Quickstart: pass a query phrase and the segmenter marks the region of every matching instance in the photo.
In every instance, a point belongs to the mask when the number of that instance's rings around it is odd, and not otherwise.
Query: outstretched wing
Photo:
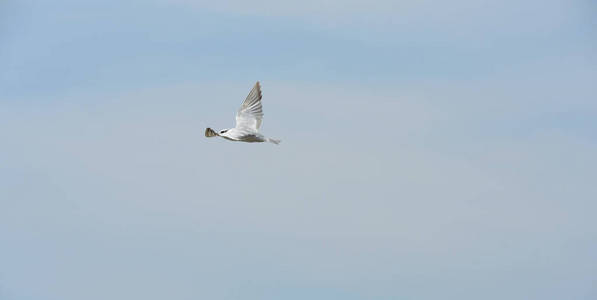
[[[236,118],[236,129],[247,129],[257,131],[260,127],[262,122],[263,114],[261,101],[262,95],[259,82],[256,83],[242,104],[237,113]]]

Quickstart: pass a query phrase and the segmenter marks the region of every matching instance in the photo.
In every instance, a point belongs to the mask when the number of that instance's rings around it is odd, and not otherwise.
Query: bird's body
[[[280,140],[265,137],[265,136],[258,132],[262,122],[263,114],[261,101],[262,97],[259,81],[257,82],[239,109],[236,116],[236,127],[234,128],[221,130],[219,133],[210,128],[206,128],[205,135],[207,137],[219,136],[228,140],[246,142],[271,142],[275,144],[279,144]]]
[[[232,141],[253,142],[264,142],[268,140],[261,134],[257,132],[252,132],[239,130],[235,128],[231,128],[233,129],[223,130],[218,134],[219,136]]]

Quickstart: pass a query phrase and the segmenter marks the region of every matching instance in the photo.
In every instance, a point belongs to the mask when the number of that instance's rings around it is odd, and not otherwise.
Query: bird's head
[[[227,132],[229,129],[222,129],[224,130],[220,130],[219,134],[223,134]]]

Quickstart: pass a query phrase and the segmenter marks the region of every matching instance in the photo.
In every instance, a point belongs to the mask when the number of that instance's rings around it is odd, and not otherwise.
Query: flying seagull
[[[275,144],[279,144],[280,140],[265,137],[265,136],[258,132],[262,122],[263,114],[261,101],[262,95],[259,82],[256,83],[244,101],[238,111],[236,117],[236,127],[234,128],[220,130],[219,133],[208,127],[205,131],[205,135],[207,138],[217,136],[233,141],[250,142],[270,142]]]

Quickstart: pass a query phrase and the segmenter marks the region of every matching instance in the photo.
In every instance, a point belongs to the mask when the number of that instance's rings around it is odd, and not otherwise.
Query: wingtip
[[[257,81],[254,87],[255,88],[257,89],[259,99],[263,98],[262,97],[262,93],[260,83],[260,81]]]

